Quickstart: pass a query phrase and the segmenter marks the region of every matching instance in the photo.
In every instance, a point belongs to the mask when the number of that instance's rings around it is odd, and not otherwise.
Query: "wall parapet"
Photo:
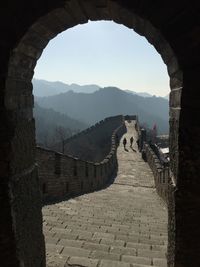
[[[75,139],[76,139],[83,135],[88,134],[88,133],[97,129],[100,127],[102,127],[103,124],[109,121],[111,121],[114,119],[112,118],[119,119],[117,118],[121,119],[123,116],[121,115],[117,115],[119,116],[114,116],[108,117],[100,121],[88,128],[72,136],[65,140],[65,144],[66,144],[70,142]]]
[[[93,126],[67,139],[63,142],[59,142],[54,145],[52,149],[59,152],[62,152],[67,155],[71,155],[74,157],[82,158],[81,159],[87,161],[101,162],[105,157],[109,153],[111,144],[111,140],[110,138],[114,130],[121,125],[124,120],[122,114],[117,116],[109,117],[97,123]]]
[[[146,159],[153,173],[154,177],[155,184],[158,195],[168,204],[168,196],[169,188],[168,188],[170,176],[169,167],[164,167],[164,166],[160,164],[160,162],[158,158],[154,152],[151,148],[146,142],[143,147]]]
[[[39,147],[36,148],[36,157],[38,165],[38,172],[40,184],[41,191],[44,202],[64,198],[66,198],[94,191],[99,189],[105,186],[115,173],[117,169],[117,159],[116,154],[119,141],[120,137],[126,132],[126,128],[123,118],[121,124],[121,125],[114,130],[111,137],[111,144],[110,151],[106,157],[100,162],[94,162],[83,160],[79,158],[68,155],[63,154],[55,151]]]

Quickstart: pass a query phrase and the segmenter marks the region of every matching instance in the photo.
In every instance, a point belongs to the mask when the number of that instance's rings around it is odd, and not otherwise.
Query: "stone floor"
[[[134,136],[134,140],[136,140],[136,134],[134,122],[127,123],[127,132],[125,135],[128,141],[127,152],[120,143],[117,154],[119,166],[118,174],[113,184],[103,190],[83,195],[57,204],[45,206],[43,209],[44,231],[46,242],[47,267],[75,266],[96,267],[143,267],[154,266],[163,267],[167,266],[166,260],[167,234],[167,209],[157,194],[154,185],[152,172],[147,164],[141,159],[141,155],[138,151],[134,141],[133,150],[129,146],[129,142],[130,136]]]

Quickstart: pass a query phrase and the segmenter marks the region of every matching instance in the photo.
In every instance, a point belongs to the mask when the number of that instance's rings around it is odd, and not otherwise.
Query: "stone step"
[[[153,260],[156,259],[156,263],[166,259],[165,251],[161,250],[162,251],[157,251],[141,247],[139,248],[135,248],[115,246],[111,246],[103,244],[98,244],[89,242],[85,242],[76,240],[71,240],[61,239],[57,244],[50,243],[46,243],[46,247],[49,254],[54,251],[59,254],[70,256],[87,256],[93,258],[100,259],[104,259],[119,260],[126,261],[129,259],[132,261],[137,260],[134,262],[139,263],[146,264],[152,264]]]
[[[118,156],[118,175],[113,184],[100,191],[87,194],[43,208],[43,221],[47,252],[47,267],[66,267],[70,266],[101,267],[166,267],[167,265],[165,255],[167,248],[167,210],[158,196],[154,187],[154,179],[148,164],[142,161],[140,153],[126,153],[120,145],[117,152]],[[135,134],[135,128],[129,125],[128,131],[126,134],[127,138]]]

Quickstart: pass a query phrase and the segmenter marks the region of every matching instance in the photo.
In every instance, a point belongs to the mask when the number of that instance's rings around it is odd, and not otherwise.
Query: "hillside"
[[[57,142],[60,142],[63,137],[65,139],[76,133],[88,127],[88,125],[84,123],[77,120],[71,118],[66,115],[60,114],[60,113],[48,108],[48,109],[40,107],[37,103],[35,103],[34,112],[35,121],[36,125],[36,140],[39,145],[50,148]]]
[[[150,97],[154,96],[146,92],[137,92],[129,90],[126,90],[124,91],[130,94],[134,94],[135,96],[135,94],[143,97]]]
[[[88,93],[92,93],[98,90],[100,87],[96,85],[84,85],[82,86],[77,84],[73,84],[69,85],[62,82],[57,81],[55,82],[46,81],[46,80],[33,79],[32,81],[33,85],[33,94],[38,97],[51,96],[62,93],[67,93],[65,92],[71,91],[79,93],[79,92]]]
[[[40,79],[35,79],[35,77],[32,81],[33,85],[33,94],[37,97],[44,97],[51,96],[72,91],[76,93],[93,93],[101,88],[100,86],[94,84],[84,85],[80,85],[73,83],[69,85],[59,81],[52,82]],[[138,95],[144,97],[151,97],[154,95],[152,95],[147,92],[138,92],[131,90],[123,90],[126,92],[131,94]],[[165,98],[169,99],[168,95],[163,98]],[[118,88],[121,90],[123,89]]]
[[[80,93],[75,93],[71,91],[57,95],[48,97],[37,98],[37,102],[43,107],[48,108],[52,108],[57,111],[64,114],[70,114],[70,116],[78,120],[83,121],[90,125],[109,116],[114,116],[118,114],[137,114],[139,117],[141,123],[146,123],[148,127],[152,128],[155,122],[157,125],[159,133],[168,133],[169,102],[165,99],[160,97],[142,97],[137,95],[131,94],[114,87],[107,87],[99,90],[93,93],[88,94]]]

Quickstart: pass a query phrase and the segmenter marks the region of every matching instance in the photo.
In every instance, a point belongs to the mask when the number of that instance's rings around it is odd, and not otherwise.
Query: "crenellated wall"
[[[118,146],[118,142],[116,134],[120,140],[122,135],[126,132],[126,127],[123,120],[121,120],[121,124],[112,132],[110,139],[110,147],[109,152],[105,158],[100,162],[91,162],[82,160],[78,158],[53,151],[37,147],[36,152],[36,156],[38,167],[39,178],[41,191],[43,197],[43,201],[55,200],[60,198],[69,197],[93,191],[102,188],[108,181],[113,176],[117,169],[117,164],[116,151]],[[98,124],[102,126],[102,123]]]
[[[92,126],[77,134],[65,140],[64,150],[64,154],[69,155],[80,158],[87,161],[101,162],[105,157],[109,153],[111,144],[111,136],[114,130],[120,126],[123,122],[125,118],[121,115],[117,115],[119,116],[108,117]],[[57,143],[53,148],[54,151],[63,152],[62,143]]]
[[[36,0],[27,1],[23,0],[13,1],[7,0],[0,9],[1,27],[1,65],[0,72],[1,96],[0,167],[1,186],[0,195],[1,223],[0,246],[1,266],[24,266],[45,267],[45,254],[44,239],[42,233],[42,221],[41,204],[38,187],[38,179],[35,167],[35,126],[32,114],[33,101],[31,81],[37,61],[50,40],[65,30],[88,21],[109,20],[122,24],[134,30],[149,41],[161,56],[167,67],[170,80],[170,161],[170,188],[171,204],[169,208],[169,229],[168,266],[200,267],[200,247],[199,243],[200,231],[200,203],[199,199],[200,183],[199,175],[200,171],[200,121],[199,116],[200,108],[199,101],[200,93],[199,88],[200,56],[199,19],[200,1],[143,1],[121,0],[108,1],[90,0],[68,1],[59,0],[55,1],[49,0],[42,1]]]
[[[169,176],[169,168],[161,165],[159,159],[151,148],[146,142],[143,147],[146,158],[147,161],[154,175],[155,184],[157,191],[161,198],[162,197],[164,201],[168,204],[168,190],[169,192],[168,186]]]

